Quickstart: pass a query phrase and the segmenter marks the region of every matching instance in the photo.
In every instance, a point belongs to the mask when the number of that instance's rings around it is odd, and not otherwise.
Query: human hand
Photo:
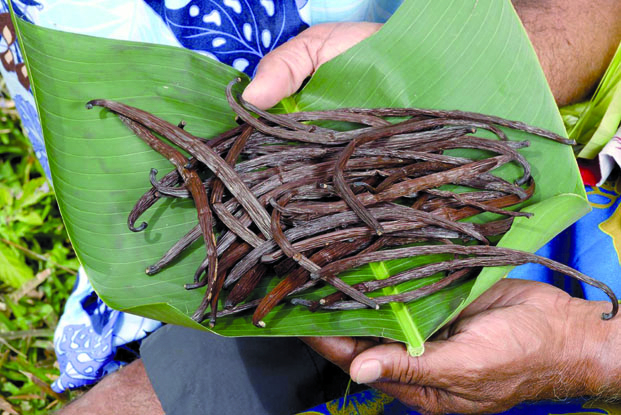
[[[330,23],[315,25],[304,31],[268,54],[260,61],[254,79],[246,88],[242,97],[247,101],[262,109],[270,108],[284,98],[289,96],[297,91],[308,76],[312,75],[319,66],[345,51],[374,33],[380,28],[382,24],[363,22],[357,23]]]
[[[607,306],[605,302],[589,302],[573,298],[551,285],[520,280],[502,280],[494,286],[463,311],[459,317],[427,344],[425,353],[419,357],[410,357],[402,343],[380,344],[367,340],[347,338],[305,338],[308,344],[325,357],[349,372],[354,381],[368,384],[425,413],[468,413],[497,412],[507,409],[524,400],[559,398],[601,393],[602,387],[617,383],[611,363],[617,361],[612,357],[614,337],[609,334],[617,329],[619,322],[605,322],[599,318]]]

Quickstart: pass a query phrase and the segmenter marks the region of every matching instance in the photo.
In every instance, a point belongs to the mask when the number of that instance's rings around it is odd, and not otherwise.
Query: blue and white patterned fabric
[[[90,384],[120,367],[122,362],[114,359],[117,349],[135,340],[142,338],[160,326],[159,322],[111,309],[100,300],[93,290],[83,271],[79,275],[72,294],[69,298],[55,334],[54,344],[61,375],[52,385],[54,390],[61,391]]]
[[[145,0],[162,19],[182,46],[194,50],[200,51],[211,57],[234,67],[238,70],[252,76],[257,65],[261,58],[270,51],[308,26],[300,18],[297,5],[292,1],[280,1],[264,0],[257,3],[240,0],[229,0],[205,2],[201,0],[181,1],[173,1]]]
[[[367,21],[384,22],[403,0],[92,0],[86,1],[64,0],[12,0],[17,14],[35,24],[65,31],[117,39],[139,41],[189,48],[231,65],[252,76],[261,57],[309,25],[337,21]],[[117,349],[126,343],[137,340],[159,327],[159,322],[125,314],[109,308],[95,295],[82,269],[55,334],[55,345],[60,365],[61,375],[52,387],[58,392],[92,383],[117,368],[122,363],[114,359]],[[571,265],[586,269],[592,275],[611,284],[620,293],[621,283],[618,279],[620,265],[614,249],[605,252],[597,247],[601,242],[611,244],[615,237],[599,231],[598,224],[616,212],[617,204],[610,204],[604,209],[597,209],[542,250],[554,258],[562,259],[569,251],[577,259]],[[12,95],[36,154],[49,178],[50,174],[40,125],[19,50],[13,34],[0,27],[0,71]],[[554,283],[554,276],[534,265],[528,268],[518,268],[512,275]],[[0,0],[0,25],[7,24],[7,0]],[[601,295],[586,289],[586,297]],[[585,255],[584,248],[591,248],[592,253]],[[598,259],[593,261],[594,250],[599,253]],[[595,264],[599,270],[589,269]],[[592,242],[585,245],[584,238]],[[616,202],[619,195],[612,196]]]

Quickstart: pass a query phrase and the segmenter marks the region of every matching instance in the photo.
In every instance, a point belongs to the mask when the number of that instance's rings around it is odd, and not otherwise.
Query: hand
[[[262,109],[270,108],[284,98],[289,96],[297,91],[308,76],[312,75],[320,65],[340,54],[374,33],[380,28],[381,24],[363,22],[361,23],[329,23],[316,25],[311,27],[266,55],[259,63],[256,74],[252,82],[248,85],[243,94],[244,99]]]
[[[611,367],[601,362],[617,362],[601,351],[614,351],[607,334],[618,327],[619,322],[602,322],[600,313],[610,307],[604,302],[589,302],[572,298],[561,290],[547,284],[518,280],[502,280],[494,286],[463,311],[459,317],[427,344],[425,353],[420,357],[410,357],[401,343],[381,344],[372,341],[347,338],[308,338],[304,340],[322,355],[349,372],[353,380],[359,383],[368,383],[373,387],[395,397],[408,405],[427,413],[444,413],[448,412],[469,413],[494,412],[505,410],[524,400],[555,398],[601,393],[602,377],[614,378]]]

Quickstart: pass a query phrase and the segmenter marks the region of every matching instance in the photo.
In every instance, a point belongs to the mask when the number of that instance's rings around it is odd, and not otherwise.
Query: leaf
[[[621,124],[621,42],[615,54],[593,96],[579,116],[579,120],[570,131],[569,137],[585,145],[578,155],[578,157],[591,159],[595,157],[614,135]]]
[[[16,202],[16,208],[24,208],[35,204],[45,197],[51,194],[49,186],[45,177],[41,177],[39,178],[33,179],[25,183],[22,189],[22,193]]]
[[[183,49],[86,37],[39,28],[18,20],[17,25],[24,46],[44,132],[56,193],[69,235],[98,295],[114,308],[189,327],[207,329],[188,318],[200,302],[202,292],[182,290],[204,255],[204,248],[196,243],[174,266],[150,278],[143,271],[197,222],[192,202],[166,200],[141,218],[150,224],[145,233],[131,233],[126,226],[126,216],[141,193],[149,188],[148,173],[151,167],[166,171],[171,166],[125,129],[115,116],[103,110],[86,111],[83,104],[94,98],[114,99],[147,110],[173,123],[185,119],[189,132],[207,137],[235,125],[234,118],[225,101],[223,91],[230,79],[241,74],[233,69]],[[563,134],[564,126],[528,38],[508,0],[408,0],[378,33],[318,69],[302,92],[284,102],[279,108],[308,110],[348,106],[415,106],[476,111],[516,119]],[[486,268],[476,280],[463,283],[406,305],[372,310],[312,313],[283,303],[265,318],[266,329],[252,327],[249,316],[219,319],[216,332],[233,336],[299,336],[322,335],[380,336],[408,342],[410,352],[421,353],[424,341],[446,321],[507,272],[508,268]],[[537,189],[526,209],[536,212],[536,218],[520,220],[499,243],[533,251],[589,209],[571,148],[520,132],[508,131],[511,140],[531,140],[532,147],[522,150],[533,166]],[[414,258],[361,267],[342,276],[349,283],[389,275],[438,258]],[[509,179],[522,173],[513,165],[498,171]],[[408,282],[406,289],[437,281],[436,275],[423,280]],[[316,299],[332,291],[321,287],[307,296]],[[277,282],[271,278],[256,291],[259,296]]]
[[[585,101],[559,108],[566,130],[571,131],[580,119],[581,114],[585,112],[589,105],[589,102],[583,102]]]
[[[34,277],[32,269],[27,265],[22,257],[6,245],[2,244],[0,247],[0,281],[1,281],[15,288],[19,288],[25,282]]]
[[[9,211],[12,206],[14,200],[10,188],[6,186],[2,183],[0,183],[0,205],[4,211]]]
[[[43,220],[39,214],[35,211],[29,211],[28,213],[22,214],[18,214],[14,216],[14,220],[15,220],[21,223],[27,224],[33,226],[38,226],[42,224]]]

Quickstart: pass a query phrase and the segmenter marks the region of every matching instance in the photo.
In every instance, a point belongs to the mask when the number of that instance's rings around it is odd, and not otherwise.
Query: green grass
[[[45,414],[57,409],[76,394],[70,393],[59,396],[48,387],[59,374],[53,347],[53,332],[74,282],[78,264],[66,234],[56,203],[53,191],[48,184],[28,140],[23,134],[17,113],[12,102],[4,96],[0,98],[0,413],[16,414]]]

